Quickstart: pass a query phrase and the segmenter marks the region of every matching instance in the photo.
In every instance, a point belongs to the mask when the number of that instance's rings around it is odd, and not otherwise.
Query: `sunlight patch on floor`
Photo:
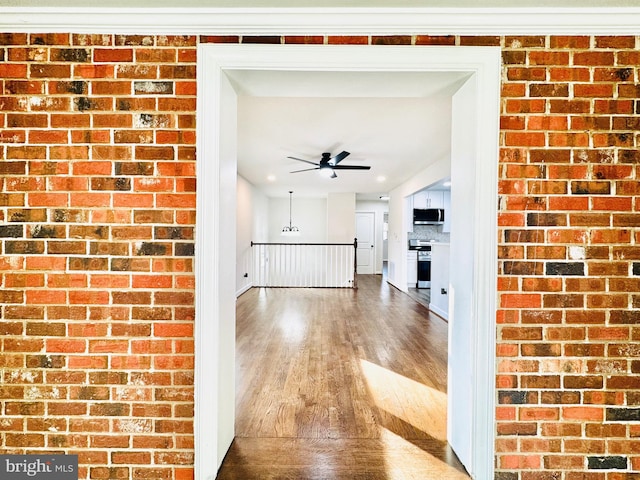
[[[411,425],[437,440],[446,441],[447,409],[447,398],[446,394],[363,359],[359,361],[370,392],[377,407]]]
[[[286,309],[282,314],[279,320],[278,324],[280,331],[283,340],[297,344],[301,343],[306,337],[308,323],[302,315],[294,309],[290,310]]]
[[[469,476],[449,465],[408,441],[388,430],[382,428],[381,437],[385,451],[384,456],[386,467],[387,480],[469,480]]]

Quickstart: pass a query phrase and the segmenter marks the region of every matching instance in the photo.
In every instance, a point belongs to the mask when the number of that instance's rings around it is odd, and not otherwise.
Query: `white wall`
[[[281,235],[282,227],[289,224],[289,197],[283,198],[269,198],[269,216],[268,241],[275,243],[304,243],[327,242],[327,200],[323,198],[297,198],[294,191],[292,199],[292,224],[298,227],[301,232],[300,236],[287,237]]]
[[[437,314],[446,320],[449,318],[448,310],[449,306],[449,279],[450,257],[450,247],[448,243],[433,243],[431,250],[431,283],[429,309]]]
[[[383,231],[384,213],[390,209],[387,201],[363,201],[356,201],[356,212],[374,212],[375,216],[375,274],[382,274],[382,266],[384,258],[383,245]]]
[[[327,199],[327,242],[332,243],[353,243],[355,236],[355,222],[356,200],[355,193],[329,193]]]
[[[251,242],[266,242],[268,238],[268,221],[269,215],[268,198],[239,174],[237,180],[237,186],[236,209],[237,213],[236,232],[236,291],[238,296],[253,285],[253,275]]]
[[[403,291],[407,292],[407,263],[406,259],[407,249],[407,232],[412,223],[412,211],[407,202],[407,197],[420,190],[435,183],[440,180],[451,175],[451,162],[449,157],[440,160],[430,165],[407,181],[390,192],[389,206],[388,277],[388,282]]]

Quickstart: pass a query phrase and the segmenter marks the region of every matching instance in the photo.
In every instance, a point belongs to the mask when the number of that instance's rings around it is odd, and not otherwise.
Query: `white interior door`
[[[375,212],[356,212],[356,227],[357,251],[357,274],[375,274]]]

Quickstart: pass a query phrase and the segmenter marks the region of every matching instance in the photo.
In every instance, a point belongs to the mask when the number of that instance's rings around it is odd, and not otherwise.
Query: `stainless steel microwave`
[[[413,221],[414,225],[436,225],[444,223],[444,209],[431,208],[429,209],[413,209]]]

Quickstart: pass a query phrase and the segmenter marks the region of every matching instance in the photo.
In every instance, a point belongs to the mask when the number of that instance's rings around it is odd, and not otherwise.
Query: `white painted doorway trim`
[[[640,24],[640,8],[621,0],[619,8],[609,4],[596,7],[509,7],[481,6],[490,2],[477,2],[477,7],[376,7],[374,1],[366,7],[317,6],[297,7],[278,6],[279,1],[261,2],[265,7],[247,7],[251,2],[239,2],[234,7],[217,6],[226,2],[210,2],[211,7],[193,6],[199,2],[165,2],[137,0],[118,5],[87,6],[88,2],[81,0],[67,0],[54,7],[40,5],[44,2],[14,0],[0,5],[0,28],[4,32],[68,32],[92,34],[103,33],[131,34],[222,35],[399,35],[427,34],[432,35],[538,35],[542,34],[583,35],[636,35]]]
[[[214,479],[227,447],[233,438],[234,392],[229,380],[235,367],[234,352],[229,346],[231,329],[235,327],[235,294],[227,292],[225,284],[234,285],[235,266],[228,245],[235,245],[235,215],[228,214],[229,206],[235,204],[235,198],[229,198],[230,174],[236,167],[235,151],[236,125],[232,103],[235,95],[225,73],[235,70],[364,71],[392,72],[467,71],[475,75],[482,95],[477,95],[477,131],[478,163],[476,173],[476,211],[487,213],[474,232],[475,240],[473,315],[477,325],[473,354],[477,373],[469,392],[476,398],[476,412],[471,426],[473,447],[472,474],[475,479],[493,478],[495,433],[495,327],[497,242],[496,233],[499,111],[500,50],[496,48],[473,47],[309,46],[223,45],[200,45],[198,51],[197,172],[196,299],[195,440],[196,480]]]

